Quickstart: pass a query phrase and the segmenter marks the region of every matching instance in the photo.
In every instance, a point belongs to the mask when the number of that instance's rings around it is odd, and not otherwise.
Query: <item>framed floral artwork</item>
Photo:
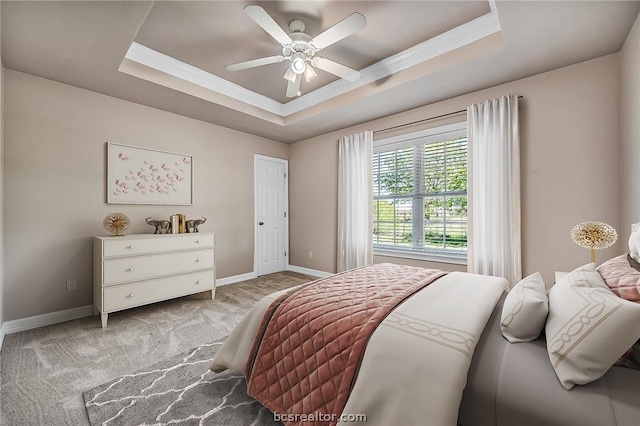
[[[148,204],[171,205],[193,205],[193,155],[175,153],[108,142],[107,147],[107,204]]]

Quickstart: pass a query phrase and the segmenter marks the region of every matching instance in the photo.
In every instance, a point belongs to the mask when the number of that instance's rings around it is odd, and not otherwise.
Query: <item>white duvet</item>
[[[455,425],[468,370],[475,346],[495,305],[508,284],[505,279],[458,272],[453,272],[435,281],[398,306],[375,330],[367,346],[353,389],[343,412],[345,421],[338,421],[339,425],[353,424],[347,418],[361,419],[365,414],[367,426],[404,425],[439,426]],[[210,369],[217,372],[227,369],[243,374],[262,317],[267,308],[283,291],[265,297],[252,308],[230,335],[213,360]]]

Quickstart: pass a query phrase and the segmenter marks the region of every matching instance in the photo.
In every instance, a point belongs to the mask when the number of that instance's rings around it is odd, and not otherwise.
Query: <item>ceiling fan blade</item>
[[[313,64],[318,68],[335,75],[344,79],[352,82],[356,81],[360,78],[361,74],[360,72],[352,69],[340,64],[325,58],[314,57]]]
[[[316,50],[320,50],[345,38],[363,28],[366,26],[366,18],[362,15],[358,13],[354,13],[331,27],[312,39],[311,42]]]
[[[267,57],[229,65],[225,68],[229,71],[238,71],[274,63],[281,62],[285,59],[283,56],[279,55],[277,56]]]
[[[296,97],[299,91],[300,84],[301,80],[301,76],[299,73],[296,77],[295,83],[289,81],[287,87],[286,96],[289,97]]]
[[[249,17],[250,17],[271,36],[282,45],[292,44],[293,42],[289,36],[273,19],[262,7],[255,5],[247,5],[244,10]]]

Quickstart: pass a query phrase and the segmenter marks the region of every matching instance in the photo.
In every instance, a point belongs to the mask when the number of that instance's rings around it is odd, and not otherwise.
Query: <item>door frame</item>
[[[254,259],[254,275],[258,277],[258,246],[257,242],[258,236],[258,209],[257,204],[258,182],[258,175],[257,171],[258,165],[258,160],[265,160],[280,163],[284,165],[285,174],[284,191],[284,210],[286,214],[285,218],[284,239],[284,247],[286,252],[284,266],[284,270],[289,270],[289,259],[290,255],[289,248],[289,195],[288,183],[289,179],[288,164],[288,160],[258,154],[254,154],[254,194],[253,198],[254,210],[254,251],[253,255]]]

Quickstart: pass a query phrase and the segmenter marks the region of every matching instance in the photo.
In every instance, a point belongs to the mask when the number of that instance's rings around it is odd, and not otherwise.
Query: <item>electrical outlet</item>
[[[77,287],[77,283],[75,279],[68,279],[70,280],[66,280],[66,290],[67,292],[71,292],[76,291]]]
[[[310,250],[308,257],[309,255],[309,258],[313,258],[313,254]]]

